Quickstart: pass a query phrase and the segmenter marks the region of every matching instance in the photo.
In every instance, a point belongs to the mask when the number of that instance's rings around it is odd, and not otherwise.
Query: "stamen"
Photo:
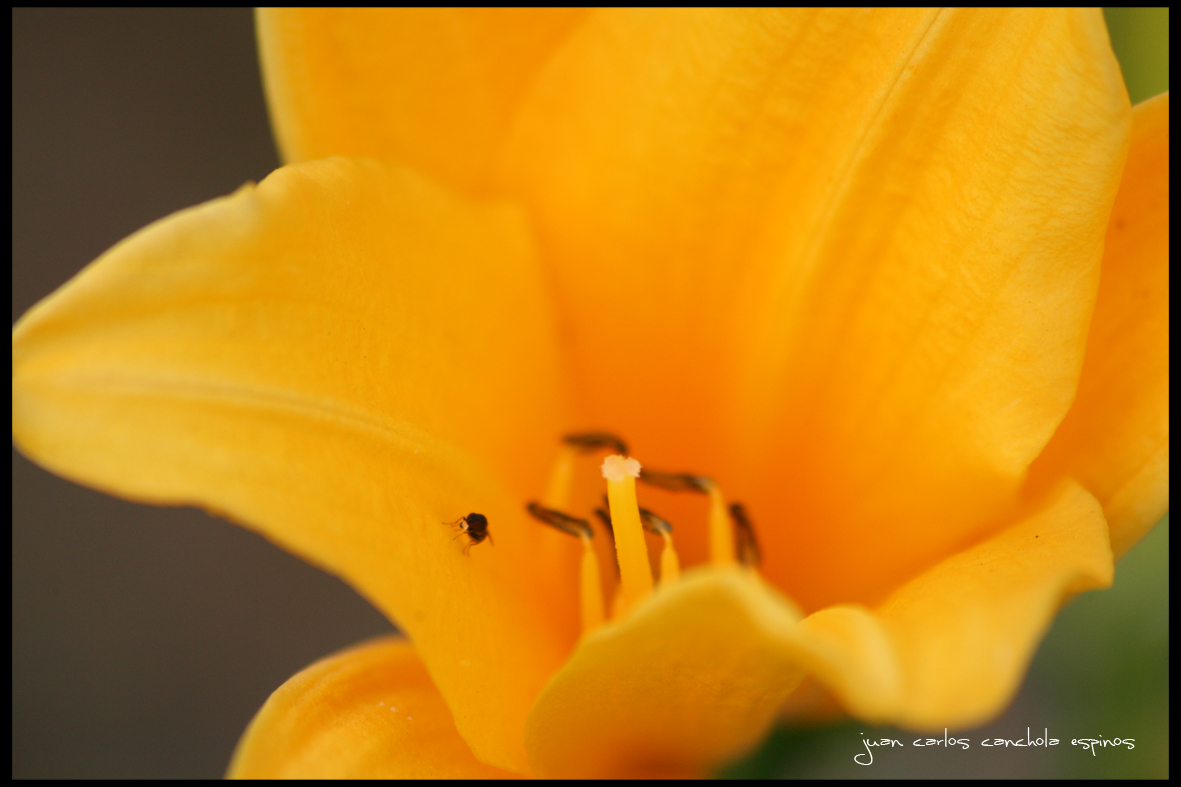
[[[640,508],[639,510],[642,523],[645,529],[662,537],[664,544],[661,555],[661,567],[660,582],[662,586],[670,584],[679,579],[679,559],[673,547],[671,534],[672,528],[671,524],[658,515],[648,509]]]
[[[651,511],[641,507],[639,511],[642,526],[646,530],[654,534],[662,536],[672,532],[672,525],[658,515]]]
[[[735,564],[734,536],[730,524],[726,505],[720,490],[712,481],[708,481],[708,492],[710,500],[709,516],[708,520],[710,561],[714,566],[731,566]]]
[[[679,559],[673,547],[671,535],[668,533],[662,533],[664,541],[664,546],[661,556],[661,567],[660,586],[666,586],[676,582],[679,578]]]
[[[694,492],[702,494],[708,494],[711,481],[707,478],[687,473],[672,473],[643,469],[639,478],[643,483],[673,492]]]
[[[557,510],[544,507],[534,501],[527,505],[528,512],[537,519],[568,534],[579,537],[583,545],[583,554],[581,564],[580,599],[583,635],[587,634],[601,626],[604,620],[604,610],[603,597],[598,560],[592,544],[593,531],[588,521]]]
[[[672,528],[671,524],[650,510],[640,507],[639,511],[641,523],[644,529],[662,537],[664,544],[661,555],[661,570],[659,582],[662,585],[674,582],[679,578],[679,559],[673,546],[671,534]],[[601,508],[595,508],[595,513],[613,535],[612,525],[609,513]]]
[[[588,454],[601,449],[607,449],[619,454],[627,454],[626,444],[618,436],[605,432],[591,432],[564,435],[543,499],[545,506],[552,510],[564,510],[569,508],[575,457],[580,454]]]
[[[608,449],[615,453],[626,456],[628,452],[626,443],[616,435],[605,432],[591,432],[589,433],[565,435],[562,440],[563,444],[577,448],[582,453],[590,453],[599,449]]]
[[[651,593],[653,585],[635,491],[635,480],[640,474],[641,466],[637,460],[619,455],[611,455],[604,460],[601,467],[602,474],[607,481],[610,512],[620,573],[620,587],[618,599],[622,610],[627,610]]]
[[[580,591],[582,627],[583,635],[588,634],[602,626],[604,619],[604,603],[598,559],[589,538],[583,538],[583,553],[581,565]]]
[[[710,562],[715,565],[727,566],[735,564],[734,541],[724,499],[716,484],[710,478],[689,473],[670,473],[645,469],[641,472],[640,480],[650,485],[673,492],[691,492],[709,495],[710,503],[708,525]]]
[[[558,455],[553,466],[543,499],[545,507],[552,510],[561,510],[569,507],[575,458],[578,452],[571,446],[564,445],[559,448]]]
[[[744,506],[737,502],[730,505],[730,513],[735,525],[734,531],[738,561],[744,566],[756,569],[761,562],[761,554],[753,528]]]
[[[582,538],[589,539],[593,537],[593,532],[587,520],[567,514],[561,511],[544,507],[536,502],[530,502],[527,506],[527,511],[535,518],[570,535]]]

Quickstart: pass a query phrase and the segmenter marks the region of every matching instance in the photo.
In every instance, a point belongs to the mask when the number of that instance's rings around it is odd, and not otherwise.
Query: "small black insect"
[[[455,538],[466,534],[470,540],[463,550],[465,555],[469,553],[471,547],[487,539],[494,546],[494,542],[488,529],[488,521],[485,515],[473,512],[451,523],[445,523],[459,528],[460,532]]]
[[[589,432],[591,433],[570,434],[563,436],[562,443],[577,448],[582,453],[590,453],[596,450],[605,448],[614,451],[614,453],[626,456],[628,452],[626,443],[617,436],[606,432]]]
[[[730,505],[729,510],[735,526],[735,541],[738,563],[755,569],[761,562],[761,554],[751,521],[743,505],[737,502]]]

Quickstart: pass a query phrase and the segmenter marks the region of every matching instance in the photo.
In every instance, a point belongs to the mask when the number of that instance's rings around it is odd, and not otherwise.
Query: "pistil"
[[[635,479],[639,476],[641,467],[637,460],[619,455],[610,455],[603,461],[601,469],[608,486],[608,499],[620,574],[619,601],[621,611],[625,611],[652,593],[653,583],[635,490]]]

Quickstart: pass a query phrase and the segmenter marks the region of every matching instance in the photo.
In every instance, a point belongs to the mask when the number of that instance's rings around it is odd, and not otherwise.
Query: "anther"
[[[576,456],[589,454],[601,449],[611,450],[621,454],[626,454],[626,443],[616,435],[606,432],[571,433],[563,437],[542,501],[545,507],[554,510],[561,510],[570,506],[571,489]]]
[[[662,536],[672,532],[672,525],[655,513],[647,509],[640,507],[639,510],[641,523],[646,531]]]
[[[593,537],[593,532],[588,521],[582,518],[576,517],[554,509],[544,507],[536,502],[530,502],[527,506],[527,511],[535,518],[572,536],[589,539]]]
[[[730,505],[729,510],[735,526],[735,536],[737,559],[743,565],[755,569],[761,562],[761,554],[753,527],[744,506],[737,502]]]
[[[641,522],[644,529],[662,537],[664,544],[661,555],[661,567],[660,582],[662,586],[675,582],[679,577],[679,559],[674,549],[671,536],[672,528],[671,524],[655,513],[645,508],[639,508]]]
[[[580,538],[583,545],[583,554],[581,564],[580,592],[583,635],[588,634],[601,626],[604,620],[604,609],[602,587],[599,572],[599,563],[591,542],[593,532],[588,521],[557,510],[544,507],[534,501],[527,505],[528,512],[540,521],[564,532]]]
[[[671,473],[651,470],[644,468],[640,472],[639,480],[649,485],[669,491],[676,492],[691,492],[708,495],[713,482],[707,478],[687,473]]]
[[[645,469],[640,472],[639,480],[653,486],[672,492],[690,492],[707,495],[710,499],[709,530],[710,560],[715,565],[731,565],[735,562],[733,538],[729,523],[724,499],[716,483],[710,478],[689,473],[672,473]]]
[[[588,432],[590,433],[570,434],[563,437],[562,442],[567,445],[577,448],[580,453],[589,453],[601,449],[607,449],[616,454],[627,455],[627,445],[620,437],[607,432]]]

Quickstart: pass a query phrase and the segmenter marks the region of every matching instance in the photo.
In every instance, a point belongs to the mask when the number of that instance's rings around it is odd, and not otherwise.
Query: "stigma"
[[[589,520],[569,513],[572,482],[578,456],[612,450],[598,468],[606,484],[605,507],[593,509],[612,542],[619,583],[610,604],[610,619],[620,618],[655,592],[680,580],[680,561],[673,543],[673,526],[657,513],[638,505],[636,481],[668,491],[703,495],[709,499],[707,526],[710,564],[718,567],[740,565],[754,570],[760,558],[752,524],[743,505],[736,503],[728,507],[719,486],[708,477],[687,473],[672,473],[644,468],[636,458],[628,456],[626,443],[611,433],[596,432],[564,436],[542,503],[530,502],[525,508],[536,520],[581,539],[584,548],[580,580],[583,635],[589,634],[607,622],[599,564],[592,542],[594,531]],[[644,530],[660,538],[659,578],[653,577]]]

